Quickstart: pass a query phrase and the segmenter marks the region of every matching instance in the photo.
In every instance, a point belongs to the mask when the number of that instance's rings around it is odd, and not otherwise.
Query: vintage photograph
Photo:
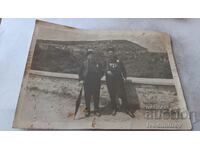
[[[14,128],[33,129],[80,129],[87,130],[89,129],[100,130],[191,130],[191,126],[190,117],[188,113],[182,88],[173,55],[170,36],[166,33],[151,31],[127,31],[83,30],[49,23],[37,20],[36,23],[28,58],[13,125]]]

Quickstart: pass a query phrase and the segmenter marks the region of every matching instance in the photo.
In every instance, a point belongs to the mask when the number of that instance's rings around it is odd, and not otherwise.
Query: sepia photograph
[[[139,1],[131,0],[125,1],[67,0],[47,1],[31,0],[9,1],[1,1],[0,18],[0,134],[1,149],[12,150],[18,149],[27,150],[45,149],[50,150],[65,148],[75,150],[102,150],[106,149],[123,150],[129,149],[164,150],[169,150],[173,149],[180,150],[195,148],[199,148],[199,133],[194,131],[200,131],[200,67],[200,29],[199,8],[198,1],[193,0],[187,1],[168,1],[164,3],[158,0],[148,1]]]
[[[151,31],[143,31],[115,30],[111,31],[107,30],[85,30],[64,26],[58,25],[37,20],[36,23],[22,84],[13,126],[14,128],[33,129],[70,129],[87,130],[91,129],[96,130],[191,130],[191,124],[187,109],[183,92],[176,67],[171,46],[170,36],[166,33]]]

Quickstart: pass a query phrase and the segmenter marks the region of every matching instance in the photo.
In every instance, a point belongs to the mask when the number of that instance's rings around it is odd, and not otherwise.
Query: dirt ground
[[[135,110],[135,118],[132,118],[124,112],[118,112],[116,116],[111,116],[110,101],[109,96],[107,90],[106,85],[102,84],[101,91],[100,106],[102,113],[101,117],[97,117],[92,114],[89,118],[85,118],[84,113],[85,104],[83,95],[82,100],[77,116],[75,120],[73,119],[75,107],[76,100],[79,93],[80,87],[77,80],[72,80],[61,78],[39,76],[37,75],[30,75],[28,84],[27,88],[27,92],[26,99],[24,104],[25,106],[23,112],[22,120],[30,122],[30,128],[47,128],[51,129],[58,128],[66,128],[77,129],[75,128],[87,129],[89,128],[96,129],[100,128],[105,129],[109,128],[114,129],[129,129],[136,128],[145,127],[146,122],[145,115],[145,107],[148,107],[148,109],[161,109],[158,107],[165,106],[174,107],[178,106],[177,97],[174,86],[163,86],[143,85],[139,84],[135,85],[129,85],[129,92],[133,95],[128,97],[130,104],[134,104],[132,106],[139,104],[140,108]],[[91,106],[93,110],[93,105],[91,102]]]

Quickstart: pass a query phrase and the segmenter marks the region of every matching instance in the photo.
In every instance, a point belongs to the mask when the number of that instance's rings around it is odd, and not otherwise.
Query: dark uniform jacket
[[[87,59],[86,62],[85,60],[81,66],[79,73],[79,80],[87,81],[90,80],[94,80],[92,79],[97,80],[95,79],[99,80],[101,79],[104,73],[103,72],[103,68],[101,64],[102,63],[98,63],[94,61],[95,62],[89,62],[91,61]]]
[[[107,61],[106,70],[106,76],[120,80],[121,79],[125,79],[127,76],[126,70],[122,61],[121,62],[118,58],[114,58],[112,59],[111,59]],[[109,72],[111,73],[108,73]]]

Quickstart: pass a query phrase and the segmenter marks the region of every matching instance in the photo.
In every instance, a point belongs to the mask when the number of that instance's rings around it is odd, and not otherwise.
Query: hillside
[[[148,52],[146,48],[140,46],[132,42],[124,40],[116,40],[94,41],[55,41],[41,40],[37,40],[32,65],[32,69],[37,70],[56,72],[68,73],[72,73],[77,74],[80,66],[85,58],[86,51],[90,48],[96,50],[98,60],[104,62],[107,50],[111,47],[114,48],[119,57],[124,63],[127,70],[128,76],[148,78],[165,78],[169,79],[173,77],[172,76],[168,59],[167,53],[156,53]]]

